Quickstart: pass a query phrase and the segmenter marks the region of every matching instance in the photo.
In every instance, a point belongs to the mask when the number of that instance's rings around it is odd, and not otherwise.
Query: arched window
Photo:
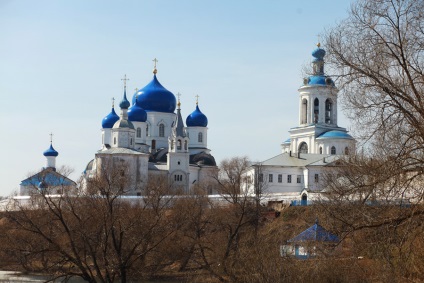
[[[199,132],[198,135],[198,142],[203,142],[203,136],[202,132]]]
[[[187,150],[187,141],[185,141],[184,144],[184,149]]]
[[[331,149],[331,154],[334,155],[336,154],[336,150],[335,146],[332,146]]]
[[[149,136],[149,126],[147,123],[146,128],[146,136]]]
[[[301,124],[306,124],[307,122],[307,115],[308,103],[307,99],[303,99],[302,102],[302,114],[301,118],[302,116]]]
[[[156,147],[156,140],[152,140],[151,147],[153,149],[157,148]]]
[[[139,127],[137,128],[136,137],[139,138],[141,137],[141,128]]]
[[[344,151],[346,156],[347,155],[349,154],[349,148],[347,147],[346,146]]]
[[[299,153],[308,153],[308,144],[307,146],[306,142],[302,142],[299,147]]]
[[[165,135],[165,128],[164,124],[160,124],[159,127],[159,137],[164,137]]]
[[[323,152],[323,148],[321,146],[319,149],[319,154],[322,154]]]
[[[319,119],[319,99],[317,98],[315,98],[314,103],[314,123],[318,123]]]
[[[181,140],[178,140],[177,143],[177,150],[181,150],[182,146]]]
[[[325,123],[328,124],[332,124],[333,122],[333,112],[332,114],[333,108],[333,104],[330,98],[325,101]]]

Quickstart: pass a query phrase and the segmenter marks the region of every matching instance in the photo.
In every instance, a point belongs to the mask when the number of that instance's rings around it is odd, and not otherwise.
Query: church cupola
[[[124,93],[123,98],[119,105],[121,109],[121,114],[120,112],[119,120],[114,123],[112,130],[112,147],[134,148],[135,142],[135,129],[133,124],[128,118],[128,110],[130,103],[126,96],[126,81],[128,80],[125,75],[123,80],[124,82]]]
[[[196,108],[188,117],[187,115],[186,121],[187,127],[207,127],[208,123],[208,120],[206,116],[200,110],[198,106],[198,97],[197,95]]]
[[[156,76],[157,72],[156,65],[157,61],[158,60],[154,59],[155,64],[153,72],[153,80],[144,87],[136,92],[133,97],[132,102],[133,105],[137,104],[147,112],[153,112],[174,113],[176,106],[176,100],[175,95],[161,85]]]
[[[110,113],[105,117],[103,118],[102,123],[102,128],[112,128],[115,123],[115,122],[119,120],[119,116],[116,113],[114,109],[114,104],[112,101],[112,109]]]
[[[50,168],[55,168],[56,166],[56,157],[60,154],[53,148],[52,143],[52,135],[54,134],[50,134],[50,147],[42,154],[46,157],[47,161],[47,167]]]
[[[208,127],[207,129],[208,121],[206,116],[200,110],[198,104],[198,100],[199,96],[196,94],[196,108],[186,119],[187,129],[187,133],[190,140],[189,141],[190,154],[196,154],[204,151],[208,153],[209,151],[207,148],[207,135]]]

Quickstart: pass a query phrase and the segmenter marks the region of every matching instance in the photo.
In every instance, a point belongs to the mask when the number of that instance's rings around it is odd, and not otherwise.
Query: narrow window
[[[306,124],[307,122],[307,113],[308,103],[307,99],[303,99],[302,102],[302,119],[301,124]]]
[[[325,102],[325,123],[327,124],[331,124],[333,123],[332,118],[333,120],[332,113],[333,109],[332,101],[329,99],[328,98]]]
[[[335,146],[332,146],[331,149],[331,155],[335,155],[336,154],[336,150]]]
[[[315,174],[314,179],[316,184],[317,183],[319,182],[319,174]]]
[[[349,153],[349,148],[347,147],[345,147],[345,155],[348,155]]]
[[[323,148],[321,146],[319,149],[319,153],[322,154],[323,152]]]
[[[116,137],[114,137],[114,144],[116,144]]]
[[[263,175],[261,172],[258,176],[258,180],[259,182],[263,182]]]
[[[187,150],[187,141],[185,141],[184,144],[184,149]]]
[[[291,183],[292,181],[292,176],[291,175],[287,175],[287,183]]]
[[[273,181],[273,174],[269,174],[269,182],[272,183]]]
[[[182,146],[181,140],[178,140],[177,143],[177,150],[181,150]]]
[[[149,127],[150,126],[146,125],[146,136],[149,136]]]
[[[278,183],[282,183],[282,174],[278,174]]]
[[[133,143],[133,141],[131,137],[130,139],[130,145],[134,144]]]
[[[297,175],[297,183],[301,183],[301,175]]]
[[[203,135],[200,131],[198,134],[198,142],[203,142]]]
[[[165,131],[165,127],[164,124],[160,124],[159,127],[159,137],[164,137],[165,133],[164,135]]]
[[[151,147],[153,149],[157,148],[156,147],[156,141],[154,140],[152,140]]]
[[[175,149],[174,148],[174,142],[175,141],[171,140],[171,150]]]
[[[318,123],[319,119],[319,102],[318,98],[315,98],[314,103],[314,123]]]
[[[137,129],[136,137],[139,138],[141,137],[141,129],[139,126]]]

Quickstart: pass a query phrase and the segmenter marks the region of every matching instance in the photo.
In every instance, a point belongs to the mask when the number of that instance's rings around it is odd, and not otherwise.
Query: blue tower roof
[[[347,132],[336,130],[332,130],[327,132],[326,132],[318,136],[316,139],[352,139],[354,138],[347,133]]]
[[[112,110],[102,121],[102,128],[112,128],[115,123],[119,120],[119,116],[116,113],[113,107]]]
[[[315,58],[313,61],[322,61],[326,53],[325,50],[319,47],[317,48],[312,52],[312,56]]]
[[[173,93],[172,93],[162,86],[158,80],[155,73],[152,81],[143,88],[134,94],[132,101],[132,105],[137,104],[147,112],[153,111],[156,112],[174,113],[176,106],[176,99]]]
[[[129,108],[128,113],[128,119],[133,122],[146,122],[147,118],[147,114],[145,110],[138,105],[136,104],[133,105],[133,106]]]
[[[52,144],[51,143],[49,149],[45,150],[47,151],[44,151],[43,155],[47,157],[48,156],[52,156],[57,157],[59,153],[53,148]]]
[[[198,106],[199,105],[196,105],[196,109],[186,118],[186,125],[189,127],[207,127],[208,123],[208,120],[206,116],[200,110]]]
[[[122,100],[119,105],[121,109],[128,109],[130,107],[130,103],[127,98],[126,95],[126,90],[124,90],[124,95]]]

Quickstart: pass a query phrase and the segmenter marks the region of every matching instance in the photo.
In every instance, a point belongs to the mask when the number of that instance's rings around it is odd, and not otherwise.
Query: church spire
[[[180,98],[181,94],[179,93],[176,95],[178,96],[177,111],[177,118],[175,126],[176,136],[185,137],[184,127],[184,123],[181,115],[181,111],[180,107],[181,103],[180,102]]]

